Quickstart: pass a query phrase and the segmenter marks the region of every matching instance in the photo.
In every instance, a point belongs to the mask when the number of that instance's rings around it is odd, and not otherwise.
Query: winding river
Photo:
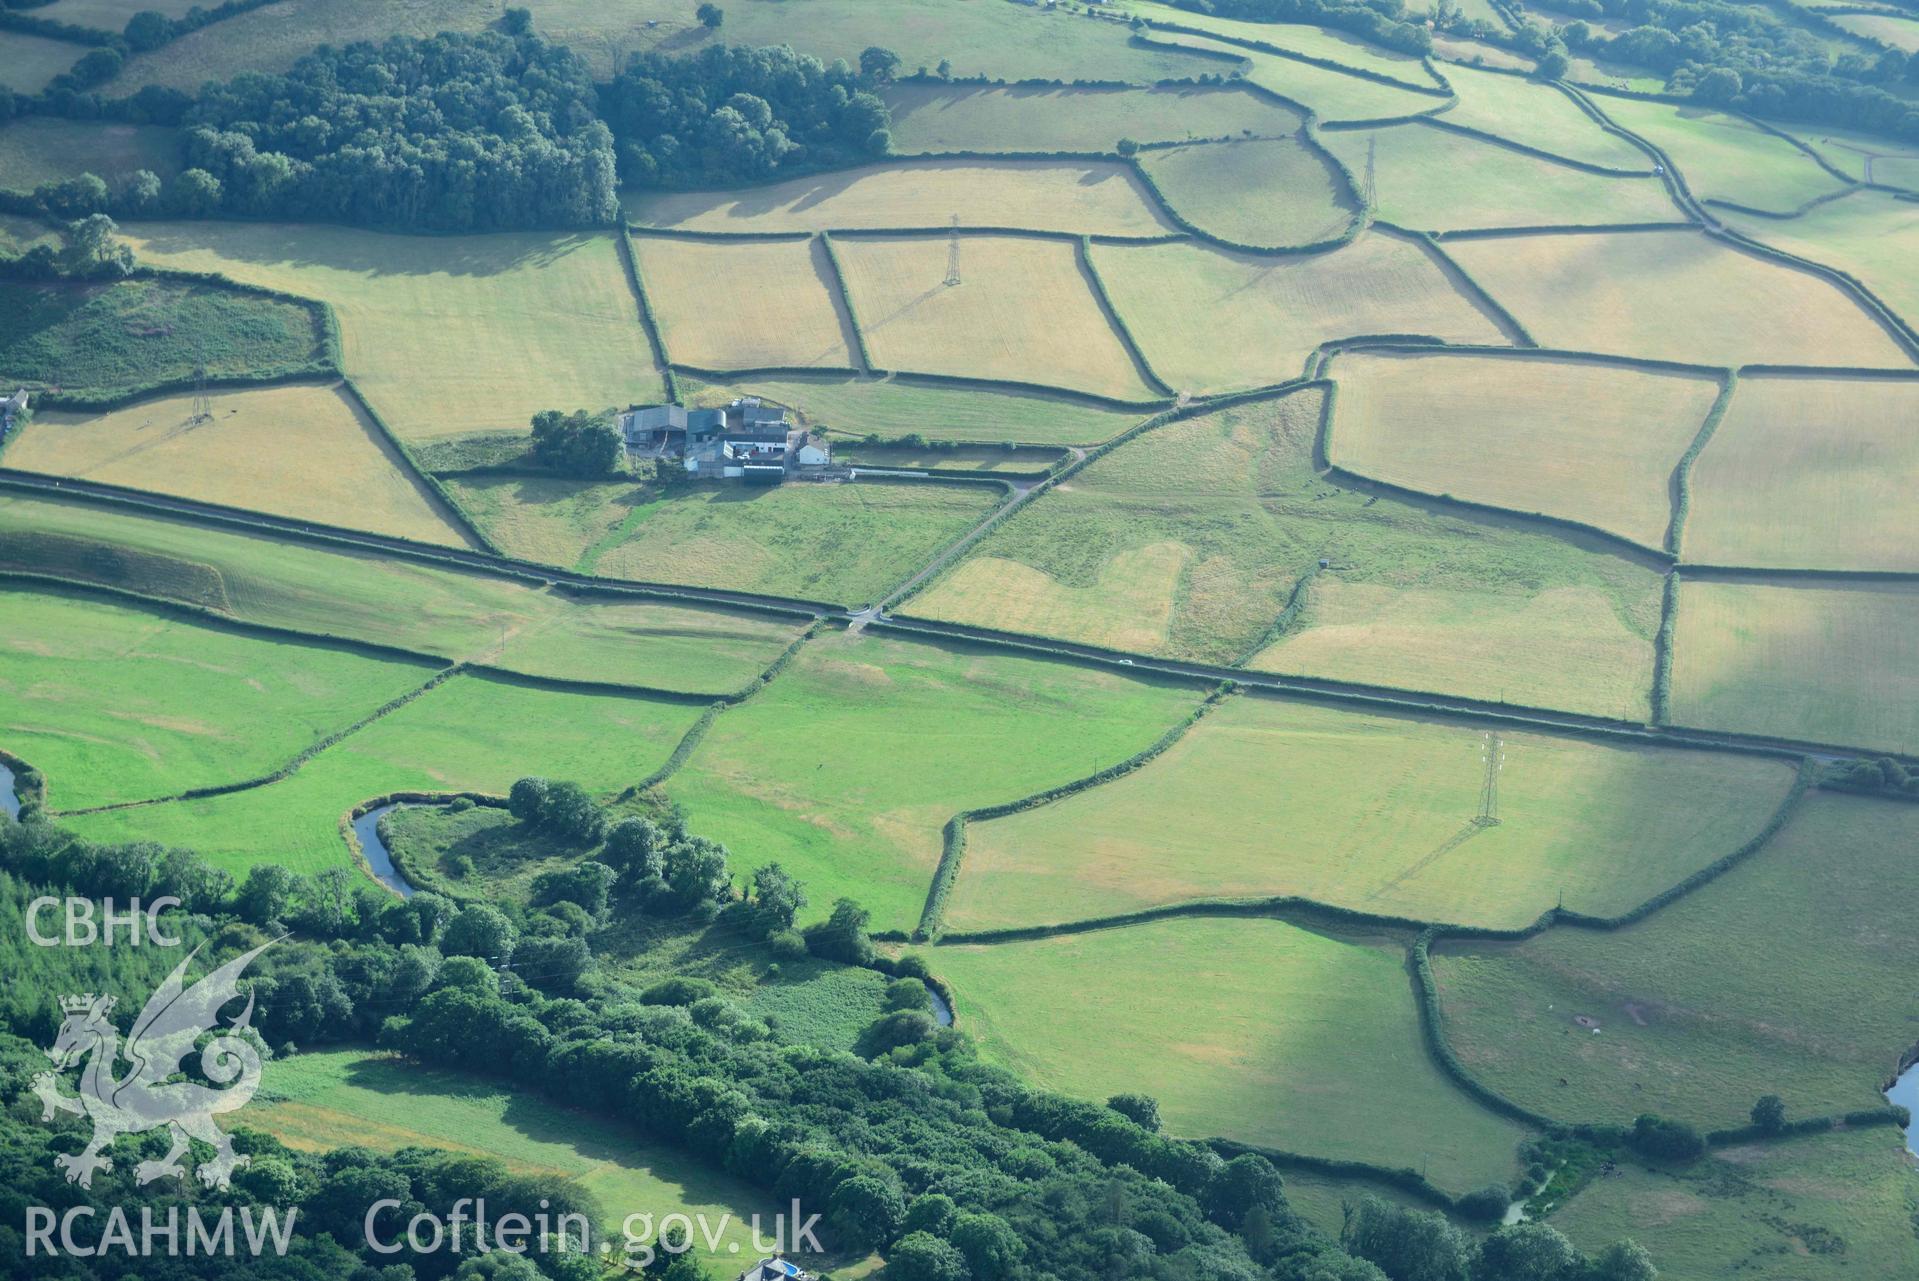
[[[393,864],[389,850],[379,830],[379,824],[383,818],[397,808],[398,804],[387,804],[374,809],[352,820],[352,827],[374,877],[404,898],[410,898],[416,891],[399,873]]]
[[[9,818],[18,818],[20,807],[14,773],[4,764],[0,764],[0,812],[4,812]]]

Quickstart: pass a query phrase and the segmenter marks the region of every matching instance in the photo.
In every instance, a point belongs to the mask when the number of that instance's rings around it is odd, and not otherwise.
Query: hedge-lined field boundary
[[[1404,1167],[1387,1167],[1352,1159],[1325,1158],[1218,1137],[1202,1141],[1227,1160],[1242,1154],[1260,1155],[1281,1169],[1294,1169],[1340,1179],[1370,1181],[1383,1184],[1410,1195],[1440,1210],[1456,1212],[1460,1199],[1444,1191],[1416,1170]]]
[[[1426,250],[1429,257],[1467,301],[1489,317],[1499,329],[1513,339],[1517,346],[1536,348],[1539,344],[1526,327],[1475,278],[1443,249],[1436,238],[1430,233],[1414,231],[1392,224],[1377,222],[1375,227],[1409,240]]]
[[[439,503],[454,527],[477,547],[496,556],[506,554],[467,513],[440,479],[421,465],[407,442],[394,431],[351,378],[342,378],[341,385],[347,396],[375,427],[402,460],[417,480]]]
[[[1824,205],[1852,195],[1861,188],[1856,184],[1839,190],[1814,197],[1785,212],[1763,209],[1728,199],[1716,197],[1704,197],[1701,204],[1728,210],[1733,212],[1776,221],[1792,221]]]
[[[1677,617],[1680,604],[1681,577],[1676,567],[1666,574],[1663,583],[1660,621],[1654,635],[1654,666],[1650,700],[1652,723],[1657,726],[1671,725],[1671,691]]]
[[[1176,22],[1148,17],[1146,21],[1149,29],[1199,37],[1237,48],[1248,49],[1361,79],[1429,96],[1451,98],[1457,95],[1446,83],[1424,85],[1367,69],[1273,45],[1260,40],[1192,27]],[[1203,54],[1215,52],[1171,43],[1170,47]],[[1134,40],[1148,44],[1169,44],[1145,40],[1136,35]],[[1433,69],[1417,59],[1431,75]]]
[[[237,782],[187,789],[179,793],[160,797],[54,812],[53,817],[71,817],[222,796],[252,790],[282,781],[294,774],[314,757],[433,690],[466,669],[463,663],[454,663],[438,671],[424,683],[397,696],[348,726],[324,736],[300,751],[285,764],[270,773]]]
[[[831,233],[823,230],[817,238],[832,275],[832,292],[837,314],[843,317],[847,329],[852,336],[857,367],[853,372],[859,376],[868,377],[883,373],[873,361],[867,340],[865,330],[855,306],[848,278]]]
[[[1552,224],[1508,227],[1447,229],[1430,232],[1435,240],[1456,241],[1508,238],[1526,238],[1555,235],[1579,235],[1682,231],[1698,230],[1697,224],[1687,221],[1657,222],[1572,224]]]
[[[1648,178],[1656,176],[1651,169],[1632,170],[1583,161],[1540,148],[1482,129],[1449,121],[1441,114],[1417,116],[1416,122],[1507,149],[1526,156],[1597,176],[1612,178]],[[1495,68],[1481,68],[1490,71]]]
[[[1665,541],[1665,551],[1677,562],[1682,555],[1684,530],[1690,511],[1692,492],[1692,472],[1698,458],[1713,437],[1729,408],[1736,393],[1740,371],[1727,369],[1720,372],[1721,384],[1720,390],[1694,438],[1675,466],[1670,483],[1671,501],[1671,514]]]
[[[816,621],[790,643],[774,660],[744,687],[732,694],[713,700],[683,735],[665,762],[648,776],[619,793],[615,800],[628,800],[661,785],[681,768],[700,744],[716,719],[721,713],[750,699],[778,677],[797,655],[800,649],[818,633],[822,624]]]
[[[548,586],[560,585],[618,595],[663,600],[691,607],[814,617],[847,610],[844,604],[757,593],[585,575],[561,567],[401,537],[303,521],[91,481],[81,481],[0,467],[0,488],[17,488],[40,498],[64,499],[85,504],[146,508],[163,519],[234,526],[279,541],[334,545],[429,563],[452,570]]]
[[[476,807],[505,809],[506,798],[475,791],[438,792],[415,790],[400,790],[362,801],[349,808],[338,821],[338,831],[354,860],[369,878],[387,888],[374,871],[353,827],[355,821],[382,807],[406,805],[443,806],[457,800],[468,800]],[[447,885],[436,872],[424,872],[399,855],[382,831],[381,838],[387,846],[389,859],[398,875],[417,890],[426,890],[440,895],[463,907],[479,899],[475,896]]]
[[[697,705],[708,704],[715,696],[712,692],[680,690],[610,681],[598,681],[538,674],[482,662],[468,662],[463,665],[468,675],[495,683],[542,691]]]
[[[1170,397],[1177,395],[1177,390],[1164,380],[1153,367],[1129,325],[1113,301],[1092,258],[1090,240],[1086,235],[1074,240],[1076,263],[1089,290],[1109,325],[1119,339],[1146,385]]]
[[[646,335],[656,366],[660,371],[667,401],[676,404],[683,404],[673,365],[669,359],[658,322],[639,270],[637,255],[632,243],[632,231],[628,221],[623,216],[619,223],[616,241],[628,284],[636,301],[640,323]]]
[[[1127,163],[1168,219],[1193,239],[1223,250],[1259,256],[1307,256],[1331,251],[1349,244],[1359,236],[1367,224],[1369,212],[1345,166],[1312,135],[1313,118],[1309,115],[1300,132],[1290,139],[1331,167],[1347,188],[1346,202],[1356,208],[1344,229],[1332,236],[1296,245],[1263,245],[1233,240],[1206,229],[1180,212],[1157,179],[1136,155],[1119,158]],[[1139,238],[1116,237],[1109,234],[1099,238],[1101,243],[1169,243],[1177,237]],[[1229,143],[1192,145],[1233,145]]]
[[[929,888],[927,899],[912,939],[917,942],[938,938],[942,926],[946,903],[959,874],[966,843],[966,829],[970,822],[991,820],[1045,805],[1125,776],[1145,766],[1181,740],[1187,732],[1235,690],[1229,681],[1214,688],[1181,720],[1144,749],[1130,757],[1088,775],[1006,803],[960,811],[945,823],[942,836],[942,853]]]

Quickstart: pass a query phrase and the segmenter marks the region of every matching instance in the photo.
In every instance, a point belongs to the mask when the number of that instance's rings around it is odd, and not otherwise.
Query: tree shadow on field
[[[325,224],[202,222],[198,223],[126,224],[126,232],[143,240],[141,252],[169,256],[206,252],[241,263],[296,269],[322,269],[375,278],[444,275],[463,277],[484,277],[550,266],[602,239],[611,255],[610,232],[567,231],[547,232],[504,231],[449,235],[420,234]]]

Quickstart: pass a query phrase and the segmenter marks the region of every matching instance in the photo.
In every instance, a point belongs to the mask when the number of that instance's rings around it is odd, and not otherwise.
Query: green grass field
[[[1500,330],[1453,286],[1439,265],[1414,243],[1382,234],[1369,234],[1337,251],[1300,257],[1264,257],[1226,252],[1189,242],[1150,246],[1096,245],[1091,256],[1114,303],[1158,374],[1183,391],[1211,393],[1260,386],[1300,377],[1308,355],[1323,341],[1375,333],[1422,334],[1453,342],[1504,344]]]
[[[108,395],[191,378],[197,365],[204,365],[209,377],[264,376],[308,369],[323,358],[322,335],[311,311],[296,304],[202,284],[136,279],[103,286],[0,281],[0,381],[55,385],[69,391]]]
[[[1573,234],[1452,241],[1445,248],[1492,296],[1511,310],[1541,344],[1568,349],[1713,364],[1765,363],[1910,368],[1913,361],[1849,295],[1819,277],[1726,247],[1692,230]],[[1768,325],[1754,327],[1754,316],[1770,317]]]
[[[1438,87],[1416,56],[1374,45],[1356,34],[1294,22],[1243,21],[1149,0],[1129,0],[1128,10],[1148,19],[1265,44],[1401,80]]]
[[[533,674],[714,694],[733,692],[751,680],[797,635],[801,622],[773,616],[568,596],[512,580],[465,574],[367,555],[351,555],[169,521],[133,517],[84,505],[9,497],[0,500],[0,569],[68,577],[213,609],[246,621],[406,648],[455,660],[490,663]]]
[[[1833,16],[1832,20],[1848,31],[1907,53],[1919,52],[1919,22],[1909,16],[1882,14],[1842,14]]]
[[[417,440],[489,430],[526,429],[532,414],[545,409],[599,408],[657,399],[663,391],[612,236],[602,233],[508,233],[474,236],[404,236],[332,227],[278,224],[139,224],[126,232],[143,262],[224,274],[235,279],[329,302],[340,317],[346,371],[401,437]],[[263,10],[205,28],[208,35],[273,11]]]
[[[398,790],[505,792],[516,778],[531,775],[573,780],[603,796],[640,781],[660,766],[702,710],[698,703],[538,689],[475,676],[458,676],[315,756],[285,781],[228,795],[97,814],[70,820],[73,829],[95,840],[147,839],[197,849],[213,863],[238,873],[257,862],[272,861],[302,872],[351,864],[351,855],[340,830],[342,816],[360,802]]]
[[[1795,137],[1811,146],[1828,162],[1858,181],[1872,181],[1910,187],[1919,181],[1919,147],[1884,136],[1833,128],[1800,126],[1792,130]]]
[[[1408,124],[1373,130],[1326,132],[1320,138],[1355,174],[1364,175],[1369,153],[1374,157],[1379,218],[1405,227],[1422,230],[1676,221],[1680,213],[1657,178],[1606,177],[1530,156],[1489,142],[1422,125]]]
[[[787,44],[830,63],[835,57],[856,64],[860,52],[879,38],[902,58],[903,71],[935,67],[942,58],[952,61],[954,76],[987,75],[1008,80],[1059,76],[1063,67],[1084,78],[1150,84],[1162,79],[1191,77],[1210,69],[1188,57],[1129,45],[1126,28],[1118,23],[1089,21],[1081,14],[991,3],[953,3],[948,0],[796,0],[786,3],[741,2],[724,9],[725,23],[717,32],[703,28],[683,0],[631,0],[610,8],[599,0],[532,0],[535,28],[589,56],[589,62],[610,62],[613,52],[649,49],[675,54],[691,53],[712,42],[753,45]]]
[[[808,644],[783,674],[753,699],[721,715],[683,768],[664,784],[668,796],[686,808],[688,828],[726,843],[754,865],[777,860],[807,885],[810,902],[803,919],[823,919],[839,895],[854,896],[874,913],[874,929],[911,929],[917,922],[940,854],[942,825],[960,810],[1007,802],[1091,773],[1142,750],[1180,719],[1201,697],[1192,688],[1128,679],[1108,672],[993,652],[953,649],[878,636],[831,633]]]
[[[1919,278],[1909,269],[1919,251],[1919,205],[1881,192],[1860,192],[1817,208],[1789,222],[1733,217],[1734,226],[1766,244],[1834,266],[1855,276],[1910,324],[1919,318]],[[1919,186],[1919,163],[1915,163],[1911,183]],[[1883,166],[1875,164],[1875,176]]]
[[[876,468],[939,471],[983,471],[1012,476],[1029,476],[1042,474],[1055,464],[1069,458],[1067,451],[1057,448],[983,444],[936,448],[899,444],[870,445],[856,439],[835,444],[833,452],[836,463]]]
[[[1910,428],[1919,414],[1919,383],[1755,377],[1741,380],[1728,415],[1694,466],[1685,547],[1687,559],[1710,564],[1897,571],[1919,569],[1919,549],[1913,546],[1910,497],[1919,481],[1919,442]]]
[[[881,598],[984,518],[1004,495],[996,485],[877,480],[846,484],[788,484],[768,489],[716,484],[662,488],[517,476],[488,476],[450,479],[448,488],[482,528],[511,554],[615,578],[727,588],[843,603],[864,603]]]
[[[737,369],[784,366],[852,369],[857,363],[854,329],[840,302],[825,247],[819,241],[765,240],[702,242],[635,235],[632,240],[640,276],[654,312],[668,360],[709,369]]]
[[[1758,1096],[1778,1093],[1792,1116],[1823,1115],[1882,1105],[1880,1090],[1914,1040],[1919,1001],[1908,981],[1909,902],[1919,886],[1919,809],[1893,802],[1814,794],[1770,846],[1709,885],[1618,933],[1555,929],[1519,945],[1446,943],[1435,960],[1447,1035],[1469,1071],[1521,1103],[1566,1121],[1625,1122],[1648,1110],[1707,1128],[1743,1125]]]
[[[1240,136],[1281,137],[1294,135],[1303,120],[1298,113],[1237,86],[1178,86],[1096,89],[1071,87],[905,84],[888,87],[884,95],[892,111],[895,148],[903,153],[1006,150],[1111,151],[1122,137],[1143,143],[1198,141]]]
[[[470,542],[427,487],[352,400],[339,387],[302,383],[255,389],[212,392],[206,397],[210,421],[195,417],[197,398],[191,392],[139,402],[101,416],[42,412],[8,449],[9,467],[75,477],[464,548]]]
[[[1573,361],[1489,356],[1410,355],[1357,352],[1336,357],[1329,369],[1339,388],[1328,452],[1331,462],[1350,471],[1417,491],[1579,521],[1656,549],[1662,547],[1672,514],[1671,483],[1674,468],[1697,434],[1720,389],[1715,380]]]
[[[1400,940],[1323,935],[1273,920],[1175,920],[1031,942],[937,948],[928,963],[957,990],[962,1016],[988,1055],[1042,1086],[1094,1100],[1129,1089],[1156,1096],[1170,1132],[1197,1137],[1222,1136],[1303,1153],[1421,1169],[1437,1184],[1459,1193],[1510,1176],[1523,1129],[1482,1109],[1438,1073],[1421,1044]],[[1418,1126],[1379,1125],[1381,1101],[1387,1099]]]
[[[1727,1149],[1692,1168],[1669,1172],[1628,1165],[1588,1186],[1550,1220],[1582,1248],[1596,1251],[1627,1235],[1652,1251],[1665,1281],[1717,1281],[1730,1275],[1757,1281],[1846,1281],[1863,1276],[1896,1277],[1919,1274],[1919,1236],[1910,1227],[1919,1210],[1919,1179],[1894,1130],[1872,1129],[1769,1145]]]
[[[375,1052],[347,1049],[305,1053],[267,1065],[260,1100],[246,1110],[244,1124],[271,1133],[292,1148],[318,1152],[355,1146],[383,1153],[420,1146],[498,1160],[512,1173],[561,1178],[591,1196],[602,1213],[595,1229],[610,1234],[618,1250],[622,1223],[629,1214],[648,1213],[656,1223],[668,1214],[704,1215],[719,1247],[711,1253],[697,1231],[692,1256],[711,1277],[736,1275],[741,1266],[733,1252],[751,1253],[751,1217],[761,1213],[770,1234],[774,1206],[762,1193],[682,1153],[646,1143],[586,1113],[572,1111],[477,1076],[423,1067]]]
[[[850,298],[873,363],[882,369],[1015,381],[1091,393],[1121,400],[1150,401],[1156,397],[1099,304],[1070,242],[1007,236],[967,236],[959,242],[961,285],[946,286],[949,242],[945,235],[870,239],[834,238]]]
[[[1198,50],[1239,58],[1238,68],[1218,58],[1207,58],[1199,74],[1222,75],[1239,78],[1316,111],[1322,121],[1373,119],[1401,116],[1433,110],[1445,105],[1446,99],[1230,44],[1210,37],[1154,30],[1149,36],[1157,46]],[[1415,83],[1425,78],[1414,63],[1414,76],[1399,75]]]
[[[1732,202],[1771,212],[1790,213],[1806,202],[1842,190],[1845,184],[1823,169],[1812,158],[1788,141],[1737,117],[1710,110],[1603,96],[1596,103],[1614,122],[1664,150],[1697,197]]]
[[[345,651],[249,636],[94,600],[9,589],[0,598],[8,624],[0,635],[0,743],[47,775],[54,807],[72,809],[172,795],[188,789],[235,783],[271,772],[325,736],[345,728],[432,676],[431,666],[370,658]]]
[[[1792,781],[1792,770],[1778,762],[1698,753],[1625,750],[1571,739],[1501,733],[1498,746],[1478,727],[1369,716],[1246,696],[1215,710],[1163,756],[1133,775],[1034,810],[970,826],[965,863],[946,918],[950,929],[967,930],[1085,919],[1202,898],[1295,895],[1365,912],[1499,928],[1522,928],[1559,903],[1603,917],[1626,911],[1744,842],[1769,818]],[[1496,753],[1498,826],[1475,826],[1489,751]]]
[[[1651,570],[1502,517],[1467,518],[1339,487],[1320,478],[1311,465],[1321,395],[1309,391],[1182,420],[1131,441],[1011,517],[904,608],[917,615],[1222,664],[1250,657],[1255,667],[1632,716],[1646,715],[1659,587]],[[1335,567],[1306,588],[1304,612],[1275,644],[1270,636],[1296,583],[1324,557]]]
[[[1919,750],[1919,592],[1898,584],[1833,587],[1802,583],[1729,583],[1690,581],[1682,584],[1674,644],[1672,713],[1675,723],[1911,753]]]
[[[1143,237],[1177,232],[1131,168],[1115,162],[933,159],[818,174],[744,191],[629,194],[625,204],[635,225],[719,233],[754,233],[910,227],[942,228],[956,217],[961,225]],[[668,258],[685,258],[692,265],[678,269],[709,286],[705,304],[714,305],[709,276],[721,273],[712,263],[729,264],[727,248],[682,241],[640,242],[657,246],[645,269],[649,290]],[[796,270],[773,263],[725,269],[753,277],[752,301],[737,302],[763,312],[769,294],[783,291],[771,282]]]
[[[30,191],[41,184],[89,171],[111,183],[144,168],[164,178],[180,169],[175,134],[161,127],[70,121],[53,117],[29,117],[0,128],[0,189]]]
[[[1295,138],[1280,138],[1173,148],[1142,153],[1141,161],[1175,211],[1210,234],[1235,243],[1260,247],[1278,247],[1314,243],[1338,236],[1356,216],[1343,182],[1329,163]]]
[[[842,435],[893,439],[916,434],[928,439],[1054,445],[1092,445],[1114,437],[1147,416],[1147,410],[1113,409],[1059,395],[943,386],[895,378],[877,379],[823,374],[744,379],[724,388],[682,375],[679,381],[685,395],[718,404],[736,395],[757,394],[793,408],[802,422]]]
[[[36,95],[57,76],[67,71],[87,51],[83,46],[11,30],[0,31],[0,85],[22,95]]]
[[[1521,76],[1453,65],[1446,72],[1459,100],[1439,117],[1448,123],[1472,128],[1558,156],[1611,168],[1645,172],[1652,167],[1646,156],[1626,141],[1608,133],[1563,92],[1552,86]]]

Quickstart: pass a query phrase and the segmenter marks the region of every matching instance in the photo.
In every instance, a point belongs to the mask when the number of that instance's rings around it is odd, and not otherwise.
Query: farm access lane
[[[1390,711],[1505,723],[1538,731],[1598,737],[1614,741],[1834,760],[1886,754],[1842,745],[1679,727],[1656,726],[1541,708],[1518,707],[1439,693],[1267,673],[1093,647],[1037,636],[998,632],[938,621],[892,617],[881,604],[863,607],[799,601],[717,589],[651,584],[606,578],[450,547],[445,548],[87,481],[53,477],[0,467],[0,491],[15,490],[111,506],[141,509],[206,524],[470,570],[490,575],[566,586],[587,591],[810,616],[864,629],[1027,651],[1055,658],[1201,682],[1233,681],[1250,689]],[[916,583],[964,549],[970,539],[962,539],[923,570]],[[1000,517],[1043,487],[1035,483],[994,512]]]

